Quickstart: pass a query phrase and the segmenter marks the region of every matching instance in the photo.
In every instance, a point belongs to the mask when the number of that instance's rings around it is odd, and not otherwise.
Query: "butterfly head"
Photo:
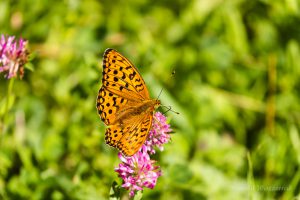
[[[156,110],[161,104],[160,100],[156,99],[155,100],[155,106],[154,106]]]

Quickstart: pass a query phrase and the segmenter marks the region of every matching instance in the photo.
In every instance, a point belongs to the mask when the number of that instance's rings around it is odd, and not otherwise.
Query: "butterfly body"
[[[145,141],[152,125],[153,113],[160,104],[160,101],[156,99],[150,99],[148,90],[143,79],[138,71],[129,60],[113,49],[107,49],[104,54],[103,59],[103,70],[102,85],[99,91],[97,99],[97,107],[98,113],[101,119],[108,127],[105,134],[105,140],[107,144],[120,150],[125,156],[130,156],[136,153],[141,147]]]
[[[111,125],[116,124],[130,123],[135,116],[138,116],[150,113],[151,114],[152,114],[156,107],[160,105],[160,101],[158,100],[145,100],[145,101],[137,103],[136,106],[132,106],[129,108],[121,110],[120,111],[116,113],[116,119],[113,124]],[[109,125],[108,123],[107,125]]]

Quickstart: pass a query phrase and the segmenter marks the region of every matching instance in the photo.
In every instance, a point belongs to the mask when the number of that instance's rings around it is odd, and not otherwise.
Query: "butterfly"
[[[151,127],[153,118],[153,114],[156,108],[160,105],[160,101],[157,99],[151,99],[145,83],[141,75],[133,64],[125,57],[113,49],[106,49],[103,56],[102,86],[99,90],[96,103],[98,113],[101,119],[107,126],[105,134],[105,140],[107,144],[118,149],[126,156],[132,156],[139,150],[144,143],[147,137]]]

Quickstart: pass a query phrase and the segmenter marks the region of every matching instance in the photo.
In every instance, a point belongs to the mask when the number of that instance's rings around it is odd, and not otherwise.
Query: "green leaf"
[[[110,195],[109,199],[112,200],[120,200],[121,198],[121,188],[117,183],[115,180],[112,184],[110,191]]]

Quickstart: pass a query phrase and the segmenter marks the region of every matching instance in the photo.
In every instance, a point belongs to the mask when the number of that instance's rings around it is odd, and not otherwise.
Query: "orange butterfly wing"
[[[109,126],[106,130],[105,139],[107,144],[120,150],[124,155],[133,155],[142,145],[145,141],[152,124],[153,112],[156,106],[161,103],[157,100],[151,100],[145,83],[139,72],[129,60],[113,49],[107,49],[104,54],[103,59],[103,69],[102,86],[99,91],[97,99],[97,109],[101,119],[105,124]]]

